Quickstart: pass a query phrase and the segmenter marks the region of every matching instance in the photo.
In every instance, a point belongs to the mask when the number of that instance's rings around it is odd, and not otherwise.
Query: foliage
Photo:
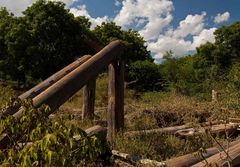
[[[27,77],[34,79],[44,79],[58,70],[62,68],[74,60],[75,57],[83,55],[87,53],[90,54],[92,53],[91,49],[84,45],[82,38],[82,35],[91,33],[89,29],[90,24],[87,18],[81,17],[76,17],[67,10],[62,2],[39,0],[26,9],[21,17],[15,17],[7,12],[4,8],[0,10],[0,29],[1,33],[0,38],[0,58],[1,56],[0,68],[5,77],[10,76],[10,79],[25,82]]]
[[[240,22],[236,22],[229,26],[224,26],[215,31],[216,40],[215,44],[216,44],[219,50],[217,60],[219,64],[220,64],[222,68],[228,68],[235,62],[239,62],[240,60],[240,50],[239,52],[240,44]]]
[[[0,119],[1,135],[6,134],[9,141],[7,145],[7,149],[0,150],[0,163],[4,166],[73,166],[80,165],[80,166],[93,164],[100,166],[103,162],[101,158],[102,155],[107,153],[106,147],[94,136],[88,136],[83,130],[72,127],[69,128],[62,124],[57,122],[51,122],[46,118],[50,111],[48,107],[44,106],[35,110],[32,106],[31,101],[26,102],[21,102],[22,106],[23,116],[19,119],[12,116]],[[106,155],[105,160],[109,157]]]
[[[144,91],[148,90],[152,91],[155,90],[159,90],[162,88],[160,74],[158,65],[149,61],[145,60],[146,61],[137,61],[131,64],[130,63],[127,79],[133,82],[127,86],[131,87],[129,88],[134,88],[139,91]]]
[[[93,31],[96,37],[99,41],[101,44],[106,45],[112,41],[116,40],[117,39],[121,40],[125,43],[127,48],[126,48],[124,53],[125,63],[129,65],[131,63],[140,60],[147,60],[152,62],[153,60],[150,55],[150,52],[148,51],[144,40],[137,31],[131,30],[131,29],[127,31],[122,30],[121,27],[116,25],[116,24],[112,22],[110,23],[104,23],[100,26],[95,27]]]

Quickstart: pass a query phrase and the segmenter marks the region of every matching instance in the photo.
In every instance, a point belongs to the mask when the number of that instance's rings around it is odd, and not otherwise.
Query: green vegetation
[[[222,120],[229,123],[229,115],[236,118],[240,117],[240,50],[240,22],[219,28],[215,33],[216,42],[204,44],[196,48],[197,52],[193,55],[187,55],[176,58],[171,50],[164,55],[162,64],[155,64],[148,50],[144,40],[137,31],[131,30],[125,31],[114,23],[105,23],[91,30],[91,24],[86,17],[75,17],[67,10],[62,2],[39,0],[24,11],[22,17],[16,17],[4,8],[0,8],[0,77],[3,81],[0,87],[0,108],[8,104],[8,99],[20,94],[19,87],[25,89],[39,82],[84,54],[94,54],[94,51],[85,45],[82,38],[86,35],[104,46],[113,40],[120,39],[125,43],[126,47],[123,57],[125,62],[125,79],[126,83],[125,98],[125,127],[124,131],[149,129],[180,125],[190,123],[196,127],[207,121]],[[8,148],[0,151],[0,164],[7,166],[81,166],[89,165],[91,166],[111,164],[108,147],[101,144],[95,136],[87,136],[83,130],[95,124],[94,121],[87,120],[81,121],[82,93],[80,90],[54,114],[53,112],[52,119],[46,119],[46,113],[50,110],[45,106],[35,110],[29,102],[21,102],[24,109],[24,115],[20,120],[10,117],[0,119],[1,133],[6,133],[11,140]],[[219,138],[215,139],[207,133],[201,136],[197,136],[193,139],[184,140],[172,135],[146,135],[130,137],[120,132],[113,142],[111,147],[127,153],[137,154],[145,158],[155,159],[160,161],[176,156],[196,151],[201,148],[205,148],[216,145],[216,140],[226,142],[226,138]],[[96,101],[95,110],[96,118],[103,126],[106,119],[107,111],[107,76],[104,71],[97,79]],[[211,93],[213,89],[218,92],[218,99],[215,103],[211,101]],[[74,139],[75,134],[81,136],[80,142]]]
[[[17,119],[12,116],[0,119],[1,134],[7,134],[6,138],[9,139],[6,149],[0,149],[0,162],[1,166],[76,166],[106,166],[106,164],[110,163],[110,157],[108,151],[108,147],[99,141],[96,136],[88,136],[82,129],[71,127],[67,127],[63,124],[58,122],[53,122],[46,118],[49,112],[49,108],[45,106],[34,110],[30,101],[26,101],[21,104],[23,111],[23,116],[19,119]]]

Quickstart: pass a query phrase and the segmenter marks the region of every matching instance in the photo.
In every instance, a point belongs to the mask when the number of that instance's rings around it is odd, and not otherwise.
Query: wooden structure
[[[96,133],[102,141],[107,137],[110,142],[116,133],[124,128],[124,63],[121,58],[121,54],[124,49],[124,45],[119,41],[115,41],[103,48],[97,45],[94,41],[86,40],[85,42],[92,46],[97,52],[94,56],[87,55],[80,58],[25,93],[19,96],[20,99],[32,99],[34,107],[39,107],[44,104],[48,105],[51,109],[49,115],[57,109],[71,97],[80,89],[83,88],[83,96],[82,119],[88,118],[93,120],[94,116],[95,90],[96,90],[96,78],[100,72],[108,67],[108,105],[107,122],[108,126],[107,130],[100,127],[94,127],[88,131],[91,133]],[[198,129],[190,127],[192,126],[187,125],[142,131],[127,132],[126,135],[133,135],[158,133],[173,134],[186,138],[201,134],[210,128],[212,133],[217,135],[228,132],[236,131],[238,124],[226,124],[212,125],[213,124]],[[230,164],[234,166],[240,165],[240,141],[236,141],[226,146],[207,149],[208,152],[203,155],[204,158],[213,165],[216,163],[223,166]],[[113,150],[112,155],[124,158],[134,163],[139,162],[144,165],[151,164],[158,166],[203,166],[205,162],[202,158],[196,158],[193,154],[189,154],[171,159],[164,162],[159,162],[146,159],[137,159],[129,158],[130,155],[121,153]],[[8,108],[2,113],[5,115],[12,115],[16,118],[22,118],[22,107],[16,105]],[[9,140],[8,135],[3,133],[0,137],[0,148],[6,148]],[[228,154],[225,154],[225,148],[229,149]]]
[[[49,115],[57,109],[63,104],[71,97],[80,89],[84,86],[84,99],[85,103],[83,107],[83,117],[88,117],[93,118],[94,110],[95,89],[96,79],[97,75],[109,66],[109,70],[108,93],[109,97],[108,104],[108,138],[110,142],[115,132],[123,128],[124,124],[123,118],[124,114],[123,102],[124,92],[124,64],[121,58],[121,54],[124,49],[124,45],[119,41],[114,41],[105,47],[93,56],[88,55],[81,58],[41,83],[32,89],[25,93],[20,96],[21,99],[31,98],[33,102],[33,106],[37,108],[44,104],[48,105],[51,109]],[[19,106],[15,106],[13,111],[11,107],[3,113],[7,115],[11,114],[16,118],[21,118],[23,109]],[[0,148],[6,147],[8,140],[7,135],[2,134],[0,137]]]

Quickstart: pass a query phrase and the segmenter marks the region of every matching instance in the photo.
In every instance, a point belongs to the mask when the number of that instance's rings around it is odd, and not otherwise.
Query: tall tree
[[[153,60],[148,50],[144,40],[137,31],[131,30],[131,29],[127,31],[122,30],[121,27],[116,25],[116,24],[112,22],[110,23],[104,23],[100,26],[95,27],[94,31],[93,32],[97,38],[103,45],[107,45],[110,42],[117,39],[124,41],[127,47],[125,50],[124,55],[126,63],[127,64],[140,60],[147,60],[153,62]]]

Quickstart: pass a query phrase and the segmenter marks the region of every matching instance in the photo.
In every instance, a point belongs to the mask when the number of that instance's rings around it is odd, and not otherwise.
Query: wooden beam
[[[231,166],[239,166],[240,164],[240,143],[238,143],[228,148],[224,151],[222,151],[194,165],[192,166],[195,167],[201,167],[205,165],[206,164],[206,160],[212,167],[222,166],[226,167]],[[228,155],[226,153],[227,151]]]
[[[175,135],[182,138],[192,138],[197,135],[201,135],[206,133],[207,132],[208,132],[215,137],[218,136],[218,137],[222,136],[226,136],[226,134],[230,134],[229,135],[233,134],[237,131],[238,125],[239,124],[233,123],[230,123],[226,124],[221,124],[209,126],[196,128],[191,128],[179,130],[175,132]]]
[[[84,63],[89,59],[92,57],[90,55],[86,55],[84,56],[83,56],[72,63],[54,74],[45,80],[35,86],[26,92],[20,95],[18,98],[22,100],[27,99],[31,99],[35,97],[52,85],[58,81],[66,75],[71,72],[78,67]],[[15,113],[19,110],[20,106],[16,105],[8,107],[1,113],[6,116],[9,115],[11,115]]]
[[[114,41],[105,47],[99,52],[93,56],[86,62],[68,74],[51,86],[34,98],[33,99],[33,103],[34,107],[39,107],[44,104],[48,105],[51,109],[51,113],[48,114],[50,114],[56,110],[58,108],[72,96],[92,79],[96,77],[102,70],[114,60],[116,60],[121,54],[123,52],[124,46],[120,41]],[[18,118],[22,116],[22,111],[21,108],[16,114],[15,112],[14,117]]]
[[[115,60],[120,56],[124,49],[124,44],[120,41],[113,41],[99,52],[93,56],[86,62],[65,76],[41,93],[32,99],[33,103],[33,106],[37,108],[44,104],[49,106],[51,110],[48,114],[49,115],[57,109],[71,97],[80,89],[85,85],[92,79],[96,77],[105,67]],[[9,138],[3,134],[0,137],[0,148],[6,148]],[[23,110],[21,107],[13,116],[18,119],[22,117]]]
[[[201,157],[196,156],[197,152],[192,153],[181,156],[177,157],[175,157],[165,161],[166,166],[169,167],[182,167],[191,166],[201,161],[203,161],[203,158]],[[206,149],[206,153],[203,153],[203,157],[207,159],[208,158],[222,151],[223,151],[223,149],[228,149],[226,148],[234,146],[240,143],[240,140],[236,140],[238,141],[234,141],[228,144],[224,144],[222,147],[222,148],[220,146],[216,147],[213,147]]]
[[[125,135],[130,136],[140,135],[145,134],[145,135],[158,134],[169,134],[176,135],[177,132],[181,132],[181,130],[189,129],[190,130],[194,131],[194,128],[192,128],[194,124],[195,123],[188,123],[188,124],[177,126],[167,127],[154,129],[146,130],[130,131],[124,133]],[[222,124],[222,122],[220,121],[215,121],[213,122],[208,122],[200,123],[199,126],[202,126],[198,128],[207,128],[212,127],[218,124]]]
[[[114,61],[113,63],[109,65],[108,85],[108,119],[107,117],[108,125],[108,140],[111,141],[116,132],[121,130],[124,126],[124,63],[121,61]]]
[[[85,118],[93,120],[94,118],[94,113],[95,97],[96,83],[96,79],[92,79],[94,80],[91,80],[88,84],[83,87],[83,98],[82,115],[82,120],[87,119]]]

